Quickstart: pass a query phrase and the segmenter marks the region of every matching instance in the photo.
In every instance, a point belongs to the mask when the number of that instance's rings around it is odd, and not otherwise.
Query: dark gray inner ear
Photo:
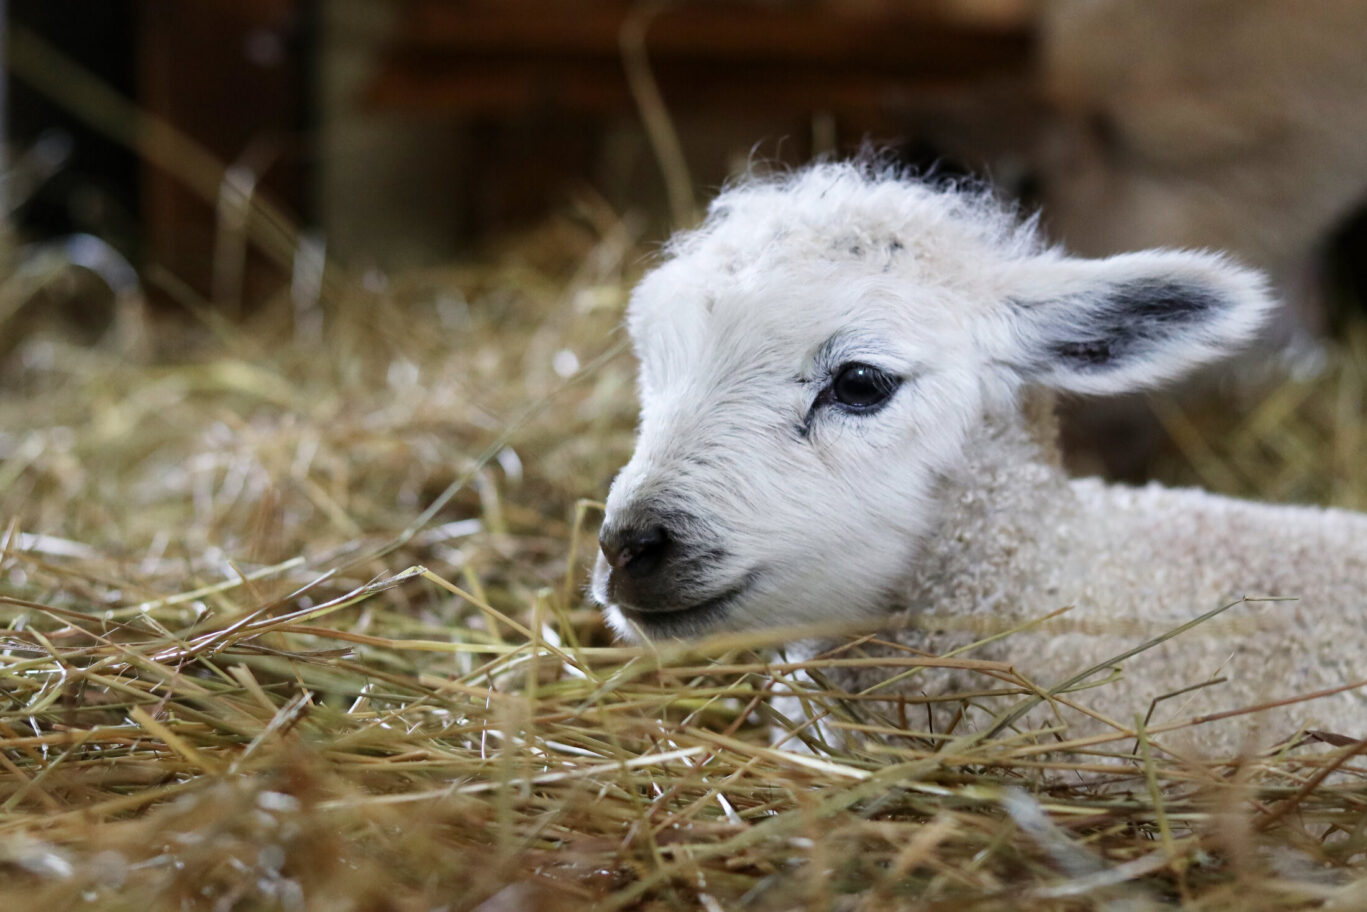
[[[1041,303],[1016,302],[1018,306],[1050,312],[1044,326],[1044,341],[1047,346],[1047,356],[1054,364],[1082,372],[1101,372],[1145,356],[1178,333],[1191,331],[1210,318],[1223,305],[1220,296],[1207,287],[1169,279],[1142,279],[1110,286],[1100,294],[1090,293],[1085,298]]]

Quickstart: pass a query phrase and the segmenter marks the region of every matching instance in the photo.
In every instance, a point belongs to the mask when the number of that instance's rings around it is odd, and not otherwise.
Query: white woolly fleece
[[[1221,497],[1200,490],[1108,485],[1096,479],[1070,480],[1051,462],[1018,416],[985,422],[966,448],[966,461],[941,492],[937,530],[927,541],[904,592],[914,626],[889,634],[898,643],[939,655],[1067,607],[1067,614],[963,654],[969,658],[1008,662],[1024,677],[1045,689],[1241,597],[1278,596],[1293,600],[1246,602],[1124,663],[1122,680],[1068,697],[1130,729],[1156,698],[1217,678],[1228,680],[1159,702],[1148,727],[1283,700],[1367,679],[1367,515],[1340,510],[1261,504]],[[1356,739],[1367,735],[1367,687],[1158,736],[1154,741],[1196,754],[1229,755],[1288,739],[1303,729],[1324,730]],[[907,695],[980,691],[1001,685],[986,675],[928,670],[904,686]],[[1103,732],[1109,727],[1063,705],[1035,710],[1020,724],[1035,727],[1066,723],[1065,739]],[[1017,700],[980,698],[959,724],[959,731],[978,729]],[[826,675],[833,684],[854,693],[879,684],[887,672],[838,670]],[[895,696],[875,711],[925,731],[925,709],[897,705]],[[959,705],[942,703],[933,716],[942,732]],[[797,653],[811,657],[842,643],[801,643]],[[860,653],[890,655],[899,651],[865,646]],[[1131,741],[1109,747],[1124,752]]]
[[[1256,333],[1272,305],[1261,278],[1215,254],[1159,249],[1090,262],[1042,246],[1033,227],[984,192],[919,182],[869,164],[842,162],[731,188],[717,198],[703,227],[679,237],[634,294],[627,319],[640,361],[641,416],[636,452],[609,492],[605,531],[659,529],[668,534],[668,555],[646,579],[630,579],[600,554],[592,591],[627,638],[669,637],[847,619],[867,622],[898,612],[988,621],[997,629],[1071,605],[1076,610],[1050,627],[1011,638],[980,657],[1005,658],[1046,687],[1243,593],[1300,596],[1300,602],[1251,604],[1127,663],[1130,686],[1104,688],[1103,711],[1126,723],[1154,697],[1221,673],[1231,681],[1164,704],[1160,714],[1224,709],[1366,676],[1367,517],[1342,512],[1242,504],[1195,491],[1137,490],[1067,480],[1029,434],[1017,400],[1027,388],[1112,394],[1158,384],[1233,351]],[[1306,720],[1356,736],[1367,733],[1360,696],[1349,694],[1290,709],[1283,728]],[[866,408],[836,396],[838,376],[861,364],[888,381],[888,397]],[[935,631],[896,633],[903,643],[935,652],[977,637]],[[1245,724],[1209,728],[1208,749],[1236,746]],[[917,690],[965,683],[921,675],[910,686]],[[869,676],[847,675],[846,685],[869,686]]]

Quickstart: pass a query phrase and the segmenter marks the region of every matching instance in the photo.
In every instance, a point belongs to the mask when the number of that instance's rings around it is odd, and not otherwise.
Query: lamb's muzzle
[[[1124,720],[1154,697],[1223,674],[1231,683],[1199,690],[1188,708],[1226,709],[1280,694],[1267,688],[1324,689],[1367,674],[1367,515],[1245,504],[1197,492],[1129,489],[1067,479],[1027,426],[1018,402],[1031,389],[1112,394],[1156,385],[1232,352],[1256,334],[1272,304],[1261,277],[1214,254],[1156,250],[1093,261],[1065,257],[988,196],[932,186],[862,165],[821,165],[779,180],[744,183],[721,194],[702,229],[680,236],[633,294],[627,321],[640,361],[641,418],[635,454],[613,483],[592,590],[619,634],[634,639],[884,618],[897,611],[983,620],[1005,628],[1074,605],[1068,624],[1034,629],[1032,646],[1014,636],[974,654],[989,659],[995,650],[1045,686],[1246,592],[1301,596],[1301,603],[1251,606],[1231,619],[1257,633],[1214,627],[1137,659],[1111,713]],[[1313,708],[1341,729],[1367,730],[1360,704],[1348,694]],[[932,625],[899,635],[915,649],[945,650],[979,638],[944,634]]]
[[[614,604],[616,611],[636,629],[650,635],[688,635],[718,624],[734,602],[752,586],[758,573],[746,573],[731,583],[718,570],[726,554],[706,543],[716,538],[715,532],[700,533],[709,526],[680,512],[633,505],[603,524],[599,536],[601,556],[594,577],[594,592],[601,602]]]

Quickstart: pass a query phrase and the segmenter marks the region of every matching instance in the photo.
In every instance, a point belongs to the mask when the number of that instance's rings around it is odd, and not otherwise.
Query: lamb
[[[1257,333],[1274,304],[1261,276],[1213,253],[1157,249],[1086,261],[1042,244],[1035,226],[981,190],[922,182],[875,162],[822,163],[789,175],[739,183],[716,198],[702,227],[678,236],[633,293],[626,320],[639,360],[640,420],[635,453],[611,485],[591,590],[617,634],[638,641],[845,621],[888,625],[886,652],[909,648],[938,654],[1071,607],[1068,613],[975,648],[970,657],[1008,662],[1027,680],[1049,687],[1245,594],[1296,597],[1294,601],[1246,601],[1123,664],[1124,684],[1075,695],[1093,715],[1047,706],[1038,720],[1067,723],[1070,735],[1103,729],[1096,713],[1127,727],[1156,697],[1220,677],[1228,680],[1162,703],[1151,725],[1329,689],[1337,693],[1196,727],[1191,749],[1230,755],[1258,731],[1264,743],[1309,729],[1367,736],[1363,690],[1343,686],[1367,677],[1367,515],[1332,509],[1255,504],[1192,490],[1120,487],[1064,475],[1045,422],[1027,419],[1025,405],[1043,391],[1107,395],[1154,386],[1235,351]],[[887,668],[832,671],[833,683],[855,692],[881,683]],[[919,675],[907,687],[917,693],[984,682]],[[791,646],[813,656],[837,642],[805,636]],[[985,725],[988,717],[972,708],[957,725]]]

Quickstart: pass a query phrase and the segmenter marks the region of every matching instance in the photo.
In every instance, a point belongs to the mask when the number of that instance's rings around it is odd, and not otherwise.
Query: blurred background
[[[106,0],[8,0],[8,203],[20,233],[32,239],[79,231],[103,238],[138,267],[154,261],[206,296],[258,298],[283,278],[284,264],[249,261],[237,289],[217,261],[232,195],[265,195],[350,267],[392,269],[443,263],[503,234],[584,205],[583,197],[646,219],[648,234],[688,221],[722,180],[757,163],[794,164],[875,142],[917,165],[982,174],[1043,211],[1049,233],[1087,254],[1158,243],[1224,247],[1272,271],[1291,301],[1282,335],[1331,331],[1362,286],[1363,205],[1367,195],[1367,15],[1353,0],[1323,0],[1303,10],[1270,0],[1151,0],[1142,4],[1088,0],[582,0]],[[206,160],[167,162],[188,146]]]
[[[646,252],[672,228],[692,224],[727,177],[877,146],[923,171],[984,176],[1040,217],[1047,235],[1088,256],[1151,245],[1221,248],[1269,272],[1286,302],[1262,347],[1206,380],[1227,384],[1319,376],[1362,317],[1367,274],[1367,10],[1358,0],[1295,5],[1265,0],[724,0],[6,0],[3,201],[13,235],[12,281],[0,301],[0,354],[54,322],[70,337],[137,348],[142,316],[198,309],[232,322],[278,306],[299,313],[346,286],[384,292],[398,275],[498,257],[510,249],[570,276],[593,244],[610,234]],[[1079,469],[1143,479],[1168,436],[1146,401],[1070,405],[1069,445]],[[625,256],[623,279],[641,259]]]

